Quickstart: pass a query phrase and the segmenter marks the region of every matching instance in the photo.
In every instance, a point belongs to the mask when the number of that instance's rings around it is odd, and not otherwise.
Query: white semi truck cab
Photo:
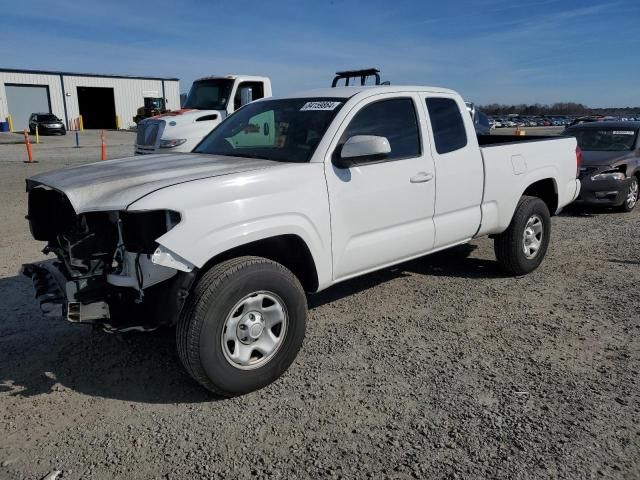
[[[266,77],[238,75],[204,77],[194,81],[185,103],[180,110],[169,112],[141,121],[138,126],[135,148],[135,154],[189,152],[214,128],[227,116],[251,101],[266,97],[271,97],[272,92],[270,79]]]

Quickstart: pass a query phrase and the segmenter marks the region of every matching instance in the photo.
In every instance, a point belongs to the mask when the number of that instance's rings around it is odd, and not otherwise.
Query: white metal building
[[[31,113],[52,113],[61,118],[69,129],[74,129],[81,114],[85,129],[101,129],[128,128],[135,125],[133,119],[138,108],[144,105],[144,97],[165,98],[167,109],[180,109],[179,79],[175,78],[141,77],[137,76],[86,74],[64,72],[9,69],[0,68],[0,121],[6,121],[8,114],[12,117],[14,130],[21,130],[28,127],[28,119]]]

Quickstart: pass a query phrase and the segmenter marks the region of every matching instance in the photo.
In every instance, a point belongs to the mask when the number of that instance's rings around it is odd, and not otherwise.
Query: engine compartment
[[[101,323],[115,330],[143,326],[151,328],[175,323],[176,301],[181,302],[186,295],[178,292],[196,273],[182,272],[154,263],[152,255],[159,245],[156,240],[180,222],[180,214],[174,211],[160,210],[134,212],[124,211],[87,212],[77,215],[65,194],[42,184],[29,189],[27,218],[34,239],[48,242],[42,253],[53,253],[57,260],[23,266],[23,273],[33,279],[43,310],[58,311],[50,306],[53,298],[62,303],[62,315],[72,322]]]

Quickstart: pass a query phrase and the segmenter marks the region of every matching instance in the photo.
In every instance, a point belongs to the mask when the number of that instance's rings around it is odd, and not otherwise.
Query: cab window
[[[387,100],[381,100],[367,105],[360,110],[354,117],[340,139],[338,151],[345,142],[354,135],[370,135],[386,137],[391,147],[391,152],[385,160],[395,160],[420,156],[420,143],[417,117],[413,100],[409,98],[396,98]]]

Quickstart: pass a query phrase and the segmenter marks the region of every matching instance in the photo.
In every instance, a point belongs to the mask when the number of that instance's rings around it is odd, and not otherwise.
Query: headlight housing
[[[186,139],[171,139],[163,140],[161,139],[159,146],[161,148],[174,148],[183,144],[188,140]]]
[[[149,211],[121,211],[119,214],[122,241],[127,251],[134,252],[152,254],[157,247],[156,239],[160,237],[176,226],[181,221],[181,217],[178,212],[170,210],[151,210]]]
[[[626,178],[626,174],[618,170],[609,170],[592,176],[591,179],[593,181],[613,180],[620,181]]]

